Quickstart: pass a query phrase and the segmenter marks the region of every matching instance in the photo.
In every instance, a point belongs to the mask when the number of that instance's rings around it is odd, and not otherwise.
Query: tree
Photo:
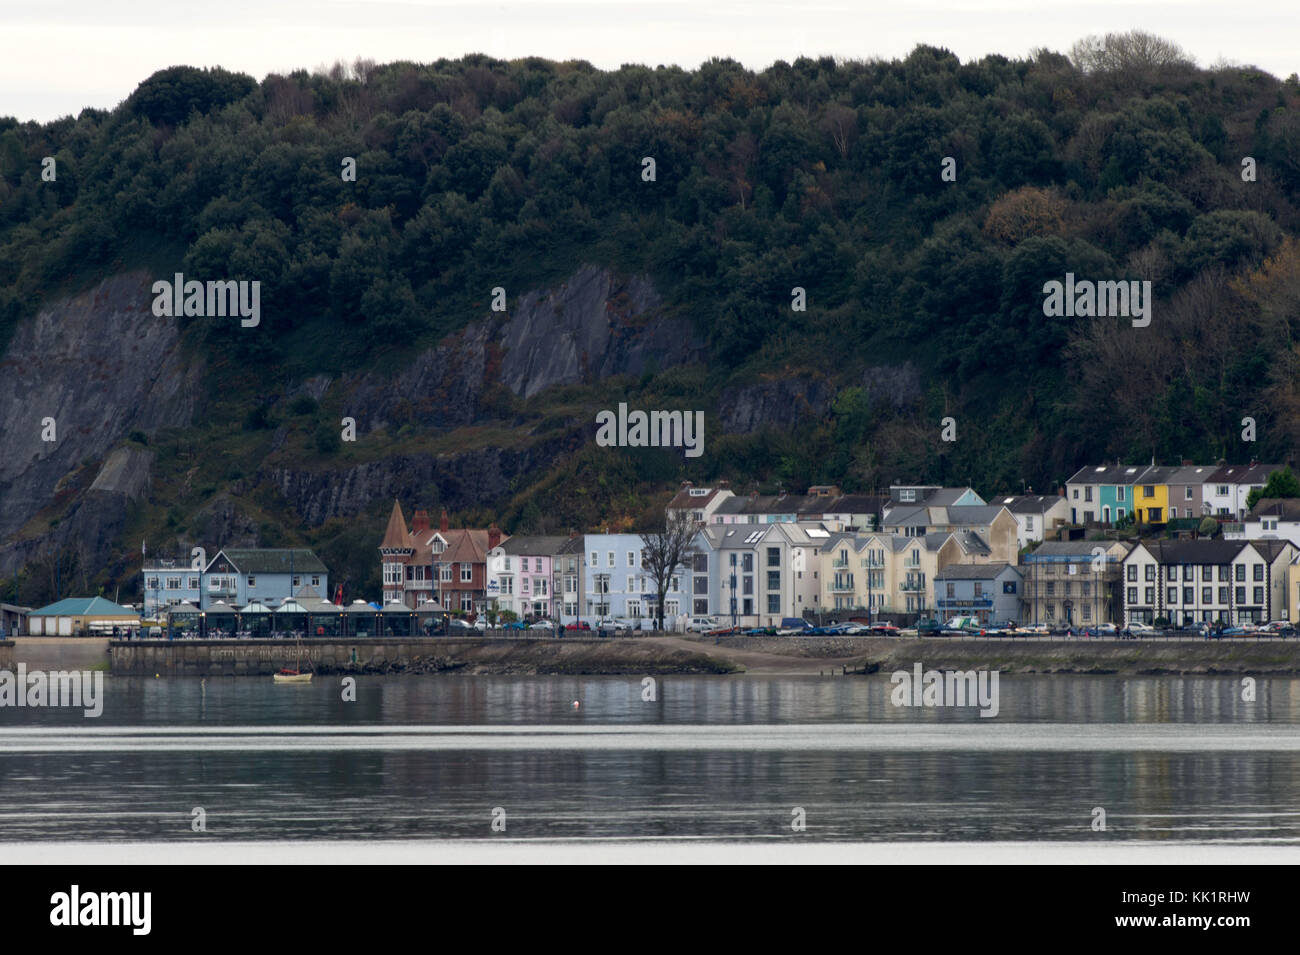
[[[664,530],[644,533],[640,535],[644,545],[642,552],[642,566],[652,580],[657,601],[656,614],[658,629],[663,630],[664,597],[668,590],[669,581],[678,570],[685,567],[693,554],[692,545],[698,529],[696,524],[686,513],[676,512],[667,522]]]
[[[1247,498],[1247,507],[1253,509],[1257,502],[1262,499],[1293,498],[1300,498],[1300,481],[1288,466],[1272,472],[1263,488],[1256,488],[1250,491]]]

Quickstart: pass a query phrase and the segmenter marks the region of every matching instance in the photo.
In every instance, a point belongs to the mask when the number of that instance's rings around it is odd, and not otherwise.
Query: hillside
[[[1295,461],[1300,433],[1300,80],[1118,48],[962,63],[945,50],[920,46],[902,62],[797,59],[757,73],[722,59],[693,70],[469,57],[429,64],[368,64],[263,78],[177,66],[151,76],[119,107],[40,125],[0,118],[0,421],[0,597],[36,605],[68,590],[137,596],[141,541],[153,556],[227,544],[310,544],[350,590],[378,591],[377,543],[393,497],[515,533],[637,527],[682,479],[798,489],[819,482],[859,491],[898,481],[970,482],[983,493],[1051,488],[1085,462],[1110,459]],[[705,411],[705,453],[595,446],[595,413],[625,401],[633,408]],[[1042,287],[1065,277],[1152,282],[1154,319],[1045,317]],[[188,279],[260,282],[261,319],[155,315],[152,283],[180,272]],[[955,418],[958,439],[942,441],[940,419]],[[1257,441],[1242,442],[1245,416],[1257,421]],[[345,417],[355,420],[355,441],[339,440]]]

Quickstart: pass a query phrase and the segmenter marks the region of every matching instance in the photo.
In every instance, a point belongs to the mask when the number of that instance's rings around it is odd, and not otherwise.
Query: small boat
[[[312,672],[301,672],[301,636],[297,640],[297,654],[296,669],[283,668],[273,675],[273,683],[301,684],[310,683],[312,676]]]
[[[276,683],[293,683],[295,684],[308,683],[312,680],[312,672],[303,673],[296,670],[283,669],[279,672],[273,674],[273,681]]]

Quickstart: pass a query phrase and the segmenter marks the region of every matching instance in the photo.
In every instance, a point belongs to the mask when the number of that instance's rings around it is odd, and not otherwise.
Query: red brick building
[[[395,501],[380,549],[382,566],[384,603],[399,602],[413,609],[425,600],[434,600],[446,609],[477,613],[483,611],[486,603],[487,553],[508,537],[495,527],[487,529],[449,529],[447,512],[442,512],[439,528],[429,527],[427,510],[416,510],[412,527],[408,530],[399,503]]]

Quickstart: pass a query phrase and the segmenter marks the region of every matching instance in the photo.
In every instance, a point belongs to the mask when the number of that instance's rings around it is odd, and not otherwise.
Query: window
[[[443,563],[439,565],[440,571],[440,582],[452,582],[452,568],[450,563]]]
[[[1253,564],[1253,580],[1259,582],[1264,580],[1264,564]]]
[[[461,610],[465,612],[471,612],[473,609],[473,595],[467,591],[461,594]]]
[[[1121,507],[1117,509],[1117,519],[1122,520],[1126,515],[1126,508]]]
[[[1235,600],[1238,605],[1244,605],[1246,601],[1246,588],[1243,586],[1235,587]]]
[[[196,576],[190,576],[188,579],[188,584],[187,589],[192,590],[198,590],[200,587],[200,578]]]
[[[1149,605],[1155,603],[1154,592],[1154,587],[1145,587],[1144,592],[1145,598],[1144,602]]]
[[[590,555],[590,559],[589,563],[593,568],[599,566],[598,553],[594,551]]]
[[[1135,565],[1129,565],[1126,569],[1126,576],[1128,581],[1132,582],[1136,582],[1138,578],[1137,570],[1137,566]]]
[[[295,575],[292,579],[292,588],[295,590],[299,588],[300,584],[300,577]]]
[[[1172,604],[1178,603],[1178,589],[1175,587],[1167,587],[1167,603]]]
[[[252,588],[256,586],[256,579],[254,575],[249,575],[247,578],[247,587]]]
[[[973,587],[974,585],[974,596],[978,598],[983,596],[982,582],[975,581]]]
[[[1156,568],[1154,564],[1146,564],[1144,570],[1144,580],[1149,581],[1154,581],[1156,578]]]
[[[635,552],[631,551],[627,551],[627,566],[631,568],[636,566],[635,557]]]
[[[946,596],[950,599],[955,598],[955,584],[949,581],[946,585]]]
[[[1183,587],[1183,604],[1190,604],[1194,603],[1194,587]]]
[[[159,589],[159,577],[150,577],[146,579],[146,589],[155,590]]]
[[[1218,587],[1218,603],[1223,604],[1229,603],[1229,587]]]
[[[542,559],[539,557],[534,558],[534,573],[543,573],[543,568]]]
[[[461,563],[460,568],[460,582],[472,582],[473,578],[473,568],[471,563]]]
[[[768,613],[772,614],[776,614],[780,612],[780,599],[779,594],[769,594],[768,599]]]
[[[1072,490],[1072,497],[1075,501],[1079,499],[1079,491],[1077,487]]]
[[[1029,534],[1034,532],[1034,518],[1031,514],[1026,517],[1026,530]]]
[[[1116,489],[1116,498],[1117,502],[1121,502],[1125,501],[1125,488],[1119,485]],[[1120,509],[1119,513],[1122,518],[1125,510]]]
[[[771,591],[780,589],[780,571],[769,571],[767,574],[767,589]]]
[[[900,502],[915,502],[915,490],[903,489],[899,493],[899,498]]]
[[[1194,581],[1195,566],[1189,564],[1183,566],[1183,581]]]
[[[1253,603],[1257,605],[1262,605],[1264,602],[1264,587],[1253,587]]]
[[[504,571],[508,572],[512,570],[511,557],[509,556],[504,556],[504,563],[503,567]]]
[[[780,567],[780,551],[778,547],[770,547],[766,549],[767,557],[767,567]]]
[[[694,594],[708,594],[708,576],[697,576],[693,578],[694,584]]]
[[[742,570],[745,572],[752,572],[754,568],[754,554],[746,552],[742,557]]]
[[[1218,565],[1218,580],[1221,582],[1225,582],[1230,579],[1229,570],[1229,565]]]
[[[1208,604],[1213,602],[1212,595],[1213,588],[1209,587],[1202,587],[1202,593],[1201,602],[1204,604]]]
[[[1229,493],[1229,489],[1227,485],[1217,485],[1216,488],[1216,495],[1221,496],[1227,496]]]
[[[708,554],[695,554],[692,561],[693,571],[697,573],[707,573],[708,569]]]
[[[406,572],[406,580],[410,581],[414,580],[414,576],[415,566],[409,565],[405,568]]]
[[[1086,597],[1091,597],[1091,581],[1082,581],[1080,585],[1081,592],[1081,596]]]
[[[1082,608],[1082,618],[1085,622],[1091,620],[1091,605],[1085,604]]]
[[[1093,498],[1093,490],[1092,486],[1086,486],[1084,489],[1084,502],[1092,502]]]
[[[754,579],[752,575],[745,575],[742,579],[742,593],[748,595],[752,595],[754,591]]]
[[[509,595],[513,594],[513,577],[502,577],[500,580],[500,591],[502,595]]]
[[[1143,485],[1143,498],[1150,498],[1154,497],[1154,486],[1150,485]]]
[[[1235,567],[1235,580],[1239,582],[1244,582],[1246,579],[1246,569],[1244,564],[1237,564]]]
[[[1187,486],[1185,489],[1185,500],[1189,501],[1193,500],[1193,490],[1191,486]]]
[[[1050,580],[1045,583],[1045,594],[1048,596],[1055,596],[1055,582]]]
[[[1137,604],[1137,595],[1138,589],[1135,587],[1129,587],[1127,590],[1127,602],[1131,604]]]
[[[729,556],[729,567],[736,568],[738,564],[737,556],[738,556],[735,552],[731,552]]]
[[[180,577],[167,577],[165,581],[165,590],[180,590]]]
[[[615,565],[615,551],[607,551],[607,566],[612,569]]]

